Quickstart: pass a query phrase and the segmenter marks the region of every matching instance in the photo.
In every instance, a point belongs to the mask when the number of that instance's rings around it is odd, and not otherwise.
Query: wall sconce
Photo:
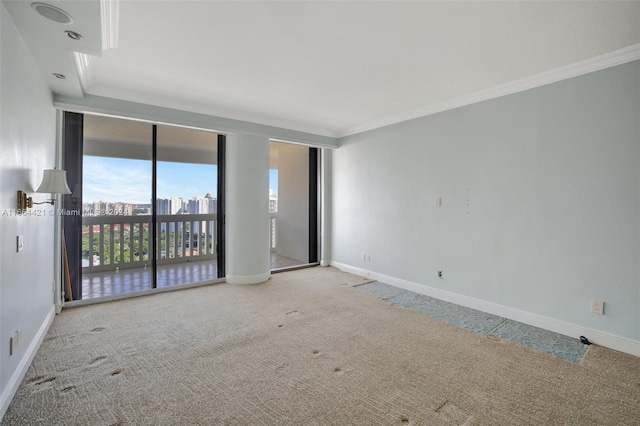
[[[36,192],[39,193],[51,193],[53,198],[42,202],[33,202],[32,197],[28,197],[26,193],[20,190],[17,191],[17,206],[18,210],[25,210],[28,208],[32,208],[34,204],[43,204],[47,203],[53,205],[55,201],[55,194],[72,194],[67,183],[65,170],[60,170],[53,168],[55,169],[45,169],[42,182]]]

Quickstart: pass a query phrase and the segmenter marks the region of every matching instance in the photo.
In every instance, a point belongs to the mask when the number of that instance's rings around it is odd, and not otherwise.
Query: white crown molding
[[[200,104],[165,98],[157,96],[138,93],[126,90],[123,90],[94,85],[90,87],[85,87],[85,93],[97,96],[116,99],[150,105],[219,117],[286,129],[296,131],[332,138],[336,138],[336,132],[330,129],[313,126],[305,125],[295,122],[267,116]]]
[[[459,97],[450,100],[394,115],[351,128],[338,131],[335,137],[340,138],[425,116],[508,95],[560,81],[640,59],[640,43],[548,71]]]
[[[537,327],[574,338],[584,335],[595,344],[640,357],[640,341],[635,340],[560,320],[509,307],[440,289],[367,270],[339,262],[331,261],[331,265],[346,272],[376,280],[389,285],[452,303],[481,311]]]
[[[531,76],[435,104],[430,105],[339,131],[324,127],[312,126],[278,118],[178,100],[106,87],[93,85],[90,60],[84,66],[76,53],[76,60],[78,73],[85,93],[93,95],[191,112],[238,120],[297,131],[333,138],[340,138],[402,122],[520,92],[593,72],[640,59],[640,43],[601,55]]]
[[[110,49],[114,49],[118,47],[119,21],[119,0],[100,0],[102,47],[103,50]]]
[[[80,52],[74,51],[73,53],[76,69],[77,74],[80,82],[81,88],[83,95],[86,93],[86,89],[94,84],[93,77],[91,72],[92,56]]]

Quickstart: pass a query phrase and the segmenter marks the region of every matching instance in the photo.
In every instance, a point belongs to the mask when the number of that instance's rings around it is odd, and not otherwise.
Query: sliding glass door
[[[65,224],[68,245],[78,248],[76,259],[72,254],[68,262],[75,273],[71,283],[73,300],[111,296],[164,287],[216,280],[224,271],[217,266],[223,255],[220,250],[224,229],[217,219],[222,210],[224,198],[219,192],[219,176],[223,171],[219,164],[221,157],[218,146],[224,147],[224,137],[215,133],[111,117],[65,113],[65,117],[80,128],[75,137],[71,131],[65,137],[65,166],[75,187],[73,193],[65,202],[81,206],[82,218]]]

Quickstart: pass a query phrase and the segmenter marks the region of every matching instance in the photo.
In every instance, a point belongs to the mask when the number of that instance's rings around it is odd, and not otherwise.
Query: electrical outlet
[[[440,269],[437,273],[437,274],[439,278],[443,278],[443,271],[441,270]]]
[[[604,302],[600,300],[596,300],[594,298],[591,302],[591,310],[592,312],[597,314],[604,315]]]
[[[362,261],[366,261],[366,253],[362,252],[360,256],[360,258]]]
[[[18,235],[17,238],[17,248],[16,246],[17,252],[21,252],[23,249],[24,248],[23,235]]]
[[[370,255],[371,254],[366,254],[366,261],[369,262],[371,260]]]

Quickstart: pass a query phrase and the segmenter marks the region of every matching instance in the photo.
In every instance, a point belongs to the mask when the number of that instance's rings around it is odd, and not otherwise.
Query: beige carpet
[[[579,366],[517,344],[489,339],[438,321],[416,312],[388,304],[375,295],[351,287],[364,279],[329,268],[319,267],[274,275],[269,282],[255,286],[218,285],[63,311],[56,319],[4,419],[2,425],[41,424],[70,425],[207,425],[211,424],[380,425],[472,425],[640,424],[640,359],[592,345]]]

